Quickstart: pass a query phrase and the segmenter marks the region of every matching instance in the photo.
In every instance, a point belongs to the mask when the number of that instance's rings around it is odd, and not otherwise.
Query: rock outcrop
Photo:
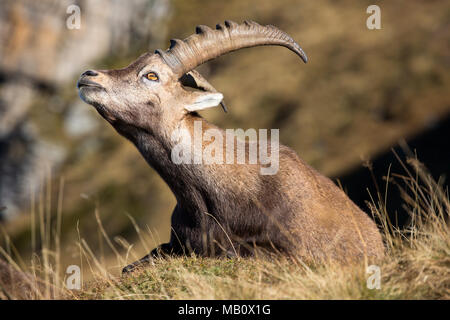
[[[71,104],[78,103],[63,101],[59,96],[61,88],[71,85],[75,88],[76,76],[94,62],[115,53],[136,48],[153,47],[165,40],[166,30],[166,17],[169,11],[168,2],[163,0],[99,1],[59,1],[45,0],[39,1],[23,0],[0,1],[0,207],[8,207],[3,212],[3,217],[15,215],[20,203],[28,203],[28,194],[37,184],[43,164],[54,166],[63,161],[66,153],[62,146],[57,147],[39,137],[39,131],[30,119],[30,114],[33,110],[35,98],[44,96],[49,99],[44,104],[59,111],[63,110],[70,115]],[[80,29],[71,29],[67,27],[67,20],[75,13],[68,8],[76,3],[80,9]],[[69,134],[76,128],[81,128],[75,122],[83,121],[84,117],[69,117],[67,123]]]

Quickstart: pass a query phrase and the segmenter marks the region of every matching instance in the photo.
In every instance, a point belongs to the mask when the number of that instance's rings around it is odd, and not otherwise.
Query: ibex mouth
[[[80,79],[77,83],[77,88],[79,89],[88,87],[89,88],[104,89],[101,85],[93,81],[85,79]]]

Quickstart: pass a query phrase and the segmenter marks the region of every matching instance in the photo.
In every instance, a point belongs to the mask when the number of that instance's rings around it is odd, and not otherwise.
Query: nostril
[[[84,76],[97,76],[98,74],[98,73],[92,70],[88,70],[86,71],[81,75]]]

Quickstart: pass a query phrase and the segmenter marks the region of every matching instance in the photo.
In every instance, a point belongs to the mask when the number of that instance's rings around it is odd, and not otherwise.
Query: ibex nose
[[[88,70],[84,72],[84,74],[83,72],[81,76],[96,76],[99,74],[95,71],[91,70]]]

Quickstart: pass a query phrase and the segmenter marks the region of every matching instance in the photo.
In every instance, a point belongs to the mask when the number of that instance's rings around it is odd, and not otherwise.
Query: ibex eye
[[[157,81],[159,80],[158,75],[154,72],[150,72],[146,74],[145,73],[145,77],[149,80],[153,81]]]

